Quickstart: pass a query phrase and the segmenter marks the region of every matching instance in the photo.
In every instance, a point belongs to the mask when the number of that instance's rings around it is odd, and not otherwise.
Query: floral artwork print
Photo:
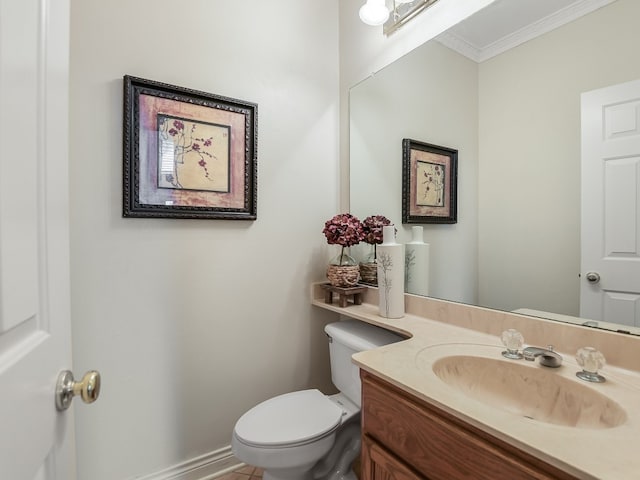
[[[257,104],[192,89],[126,75],[123,79],[124,88],[123,125],[123,217],[256,220],[257,213]]]
[[[445,174],[444,169],[442,165],[436,163],[417,161],[416,205],[435,207],[444,207]]]
[[[164,188],[204,191],[229,192],[229,127],[171,116],[164,114],[157,114],[158,134],[158,188]]]
[[[457,223],[457,180],[458,150],[447,147],[434,145],[410,139],[403,139],[402,199],[402,223]]]

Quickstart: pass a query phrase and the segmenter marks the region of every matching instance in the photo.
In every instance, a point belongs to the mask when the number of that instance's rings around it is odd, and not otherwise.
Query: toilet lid
[[[317,389],[312,389],[289,393],[272,398],[261,403],[244,414],[238,421],[235,427],[235,433],[239,440],[249,445],[277,447],[277,446],[303,444],[333,432],[341,422],[342,410]]]

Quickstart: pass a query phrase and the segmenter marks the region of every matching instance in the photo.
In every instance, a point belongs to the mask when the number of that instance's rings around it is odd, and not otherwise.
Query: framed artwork
[[[408,139],[403,139],[402,220],[403,224],[421,223],[445,223],[449,224],[457,222],[457,150]]]
[[[123,169],[123,217],[141,217],[256,220],[257,216],[257,104],[134,77],[126,75],[124,80]]]

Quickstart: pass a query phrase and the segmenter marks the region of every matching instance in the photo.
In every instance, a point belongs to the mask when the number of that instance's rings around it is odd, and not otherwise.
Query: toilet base
[[[335,444],[330,452],[314,466],[312,478],[316,480],[358,480],[357,476],[351,467],[360,454],[361,450],[361,433],[360,422],[354,419],[343,426],[338,432]]]
[[[263,475],[263,480],[314,480],[313,475],[309,471],[301,472],[297,475],[291,476],[291,472],[289,470],[286,474],[286,476],[276,476],[264,470]],[[338,477],[332,477],[332,479],[339,480],[358,480],[357,476],[353,470],[345,474]]]
[[[358,480],[357,476],[351,466],[359,456],[361,448],[361,433],[359,420],[357,416],[341,427],[338,431],[330,449],[317,463],[285,468],[272,467],[266,466],[267,461],[261,465],[259,461],[252,464],[263,468],[263,480]]]
[[[277,470],[278,469],[266,470],[263,471],[263,480],[314,480],[311,470],[307,467],[308,468]]]

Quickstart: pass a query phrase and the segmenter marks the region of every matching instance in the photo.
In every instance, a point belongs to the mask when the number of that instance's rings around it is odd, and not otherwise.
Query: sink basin
[[[467,396],[497,408],[534,420],[562,426],[593,429],[613,428],[626,422],[627,415],[620,405],[603,394],[593,389],[564,377],[553,371],[534,365],[470,355],[454,355],[441,358],[433,362],[432,369],[436,376],[444,382]]]

